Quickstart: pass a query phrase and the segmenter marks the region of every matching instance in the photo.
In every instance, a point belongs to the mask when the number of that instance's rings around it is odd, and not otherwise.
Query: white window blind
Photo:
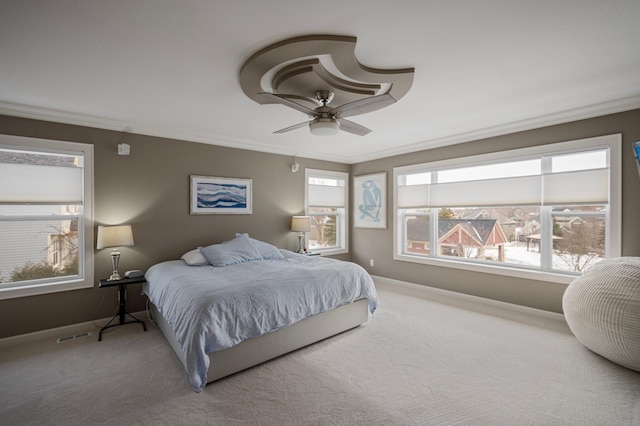
[[[344,187],[316,185],[309,184],[309,206],[312,207],[320,206],[325,207],[343,207],[345,198],[344,193]]]
[[[0,162],[0,202],[13,203],[58,203],[81,204],[83,200],[83,169],[79,167],[49,166],[41,165],[4,163]]]
[[[561,204],[605,204],[609,202],[609,169],[586,170],[571,172],[543,174],[543,197],[542,204],[546,205]]]
[[[410,208],[425,207],[429,205],[429,198],[430,184],[422,184],[420,185],[406,185],[397,187],[397,207],[402,208]]]
[[[402,182],[410,182],[412,173],[400,175],[398,188],[397,207],[402,208],[428,207],[433,208],[441,207],[539,205],[570,204],[606,204],[609,199],[609,168],[585,169],[584,163],[575,163],[574,170],[555,173],[551,172],[525,176],[520,175],[519,162],[513,162],[513,175],[492,179],[469,180],[464,174],[465,169],[460,169],[460,181],[452,181],[457,169],[446,170],[449,182],[413,185],[402,185]],[[606,151],[599,150],[589,153],[606,159]],[[509,163],[499,163],[495,167],[505,170]],[[553,156],[537,160],[543,163],[548,160],[554,160]],[[432,181],[438,181],[437,176],[442,171],[432,171],[435,177]]]
[[[335,178],[336,172],[329,176],[323,171],[309,171],[308,176],[308,192],[307,194],[309,207],[344,207],[346,202],[346,194],[345,189],[346,179]]]
[[[444,183],[431,185],[429,199],[429,207],[450,207],[473,206],[539,204],[541,198],[540,183],[540,176],[519,177],[473,181]]]

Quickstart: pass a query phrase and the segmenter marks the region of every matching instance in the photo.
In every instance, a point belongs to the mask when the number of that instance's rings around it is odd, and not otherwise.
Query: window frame
[[[508,161],[515,161],[534,156],[568,154],[601,148],[609,150],[609,203],[605,214],[606,228],[606,258],[621,256],[621,150],[622,134],[614,134],[590,138],[535,146],[524,148],[404,166],[394,168],[393,221],[393,256],[394,260],[500,275],[566,284],[571,282],[576,278],[576,273],[569,273],[508,265],[487,264],[466,260],[464,261],[432,255],[428,257],[402,253],[405,240],[403,218],[404,208],[398,208],[399,177],[407,173],[416,172],[433,171],[447,168],[476,166]],[[550,206],[540,206],[541,210],[548,209],[549,221],[553,216]],[[431,214],[437,216],[438,209],[432,207]],[[551,234],[549,223],[544,224]]]
[[[90,144],[43,139],[10,135],[0,135],[0,148],[27,150],[36,152],[73,155],[81,154],[83,158],[83,199],[81,212],[78,216],[79,223],[78,230],[78,254],[79,276],[70,278],[35,280],[17,283],[4,284],[0,285],[0,300],[24,297],[94,287],[94,261],[93,204],[93,197],[94,179],[93,175],[94,159],[94,147]]]
[[[324,248],[314,248],[313,251],[324,255],[331,255],[344,254],[349,252],[348,238],[349,222],[348,224],[349,214],[349,173],[333,171],[305,168],[305,196],[304,200],[305,212],[306,216],[327,216],[336,215],[336,247]],[[338,208],[336,213],[331,212],[323,213],[311,213],[309,208],[316,207],[324,207],[322,206],[309,206],[309,181],[310,177],[340,180],[344,182],[344,199],[341,207],[329,206],[323,206],[329,208]]]

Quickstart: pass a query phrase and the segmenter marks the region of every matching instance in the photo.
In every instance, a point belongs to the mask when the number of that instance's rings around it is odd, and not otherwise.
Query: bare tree
[[[557,244],[558,249],[555,254],[568,266],[570,270],[579,272],[583,271],[596,262],[604,252],[604,235],[600,226],[595,222],[588,222],[576,224],[570,229],[565,229],[562,233],[562,239]]]
[[[14,282],[63,276],[75,275],[79,273],[79,261],[77,239],[77,223],[73,224],[68,231],[56,226],[51,226],[52,231],[47,247],[42,251],[57,250],[62,256],[59,267],[49,263],[46,258],[39,262],[30,261],[21,266],[15,267],[10,276],[10,282]]]

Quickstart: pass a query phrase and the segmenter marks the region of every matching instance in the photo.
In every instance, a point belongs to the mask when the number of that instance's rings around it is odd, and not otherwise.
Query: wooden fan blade
[[[309,121],[304,122],[300,123],[299,123],[295,125],[284,128],[273,132],[274,133],[283,133],[298,129],[309,125]]]
[[[358,124],[349,120],[342,119],[338,119],[339,123],[339,128],[344,131],[361,136],[363,136],[371,132],[371,129]]]
[[[271,93],[266,92],[258,93],[268,98],[274,102],[279,103],[299,111],[306,114],[311,117],[315,117],[317,114],[314,110],[307,107],[291,100],[283,96]]]
[[[332,109],[327,113],[340,117],[348,117],[372,112],[397,102],[390,94],[384,94],[382,95],[374,96],[347,103]]]

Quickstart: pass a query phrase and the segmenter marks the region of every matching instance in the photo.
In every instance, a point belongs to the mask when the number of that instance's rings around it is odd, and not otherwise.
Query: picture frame
[[[217,177],[190,175],[190,214],[194,215],[201,214],[252,214],[252,179]]]
[[[387,214],[386,191],[387,173],[385,172],[371,174],[354,177],[354,198],[353,211],[354,227],[359,228],[387,229]]]

